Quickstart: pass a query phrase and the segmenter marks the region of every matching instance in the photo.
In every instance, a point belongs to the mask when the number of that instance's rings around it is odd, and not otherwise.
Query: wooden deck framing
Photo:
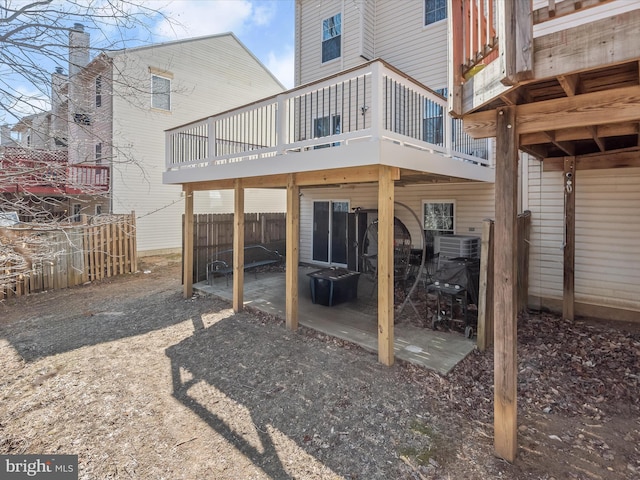
[[[517,453],[517,397],[516,316],[515,239],[518,149],[542,160],[545,171],[558,171],[563,177],[565,229],[563,299],[564,318],[573,319],[575,294],[575,223],[577,175],[579,169],[640,167],[640,4],[633,6],[609,0],[587,0],[582,2],[549,0],[548,4],[534,11],[532,2],[496,1],[497,45],[498,56],[494,61],[479,51],[482,60],[469,72],[462,41],[451,42],[450,50],[453,65],[450,69],[450,111],[463,119],[465,131],[475,138],[496,137],[495,232],[494,312],[495,372],[494,441],[496,455],[513,462]],[[468,27],[471,6],[483,0],[449,0],[450,12],[449,29],[464,36],[477,27]],[[549,21],[559,17],[566,28],[547,28],[548,33],[534,37],[533,25]],[[477,14],[470,19],[480,25],[493,23],[491,18]],[[595,7],[591,16],[571,16]]]

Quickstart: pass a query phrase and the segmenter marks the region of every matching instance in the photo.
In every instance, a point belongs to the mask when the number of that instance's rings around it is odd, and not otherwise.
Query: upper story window
[[[169,111],[171,106],[170,99],[171,83],[171,79],[161,76],[152,74],[151,79],[151,107]]]
[[[322,63],[341,57],[341,14],[337,14],[324,20],[322,26]]]
[[[439,21],[447,18],[447,0],[425,0],[425,26]]]
[[[97,165],[101,165],[102,163],[102,143],[97,143],[95,146],[95,161]]]
[[[101,107],[102,103],[102,78],[101,76],[97,76],[95,80],[95,103],[96,107]]]

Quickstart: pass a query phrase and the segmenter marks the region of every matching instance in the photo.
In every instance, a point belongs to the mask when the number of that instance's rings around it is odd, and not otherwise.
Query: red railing
[[[109,191],[110,179],[110,170],[108,166],[96,165],[69,165],[67,151],[54,151],[29,149],[18,147],[5,147],[0,154],[0,193],[24,193],[36,195],[93,194],[103,194]]]
[[[495,0],[453,0],[451,13],[453,36],[453,63],[460,69],[456,71],[456,83],[459,84],[485,65],[498,57],[498,40],[496,24]]]

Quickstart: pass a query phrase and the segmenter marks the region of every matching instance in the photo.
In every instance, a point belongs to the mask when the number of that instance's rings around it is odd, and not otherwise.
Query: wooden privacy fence
[[[80,224],[65,226],[60,225],[28,224],[0,229],[0,299],[48,290],[65,288],[104,278],[137,271],[135,216],[134,212],[124,215],[109,215],[89,218],[84,215]]]
[[[487,219],[483,221],[481,252],[481,264],[479,285],[478,320],[477,343],[479,349],[483,351],[493,343],[493,327],[494,321],[493,317],[494,255],[494,224],[493,220]],[[527,307],[528,301],[529,266],[529,252],[531,221],[531,211],[526,211],[518,215],[517,222],[517,293],[518,311],[522,311]]]
[[[234,214],[195,214],[193,232],[194,232],[193,283],[206,280],[206,267],[208,263],[215,259],[218,252],[233,248]],[[245,245],[264,245],[273,250],[277,250],[284,256],[286,233],[286,213],[245,213]],[[184,242],[183,245],[183,259],[184,257]]]

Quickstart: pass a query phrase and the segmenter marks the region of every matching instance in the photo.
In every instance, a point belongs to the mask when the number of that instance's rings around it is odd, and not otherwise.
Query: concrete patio
[[[358,285],[358,299],[347,302],[340,303],[331,307],[312,303],[308,273],[316,271],[320,267],[306,266],[299,266],[299,324],[332,336],[354,343],[369,351],[377,353],[377,306],[373,283],[364,276],[360,278]],[[396,358],[433,370],[444,376],[475,348],[475,340],[466,338],[462,333],[438,331],[413,325],[402,319],[406,316],[417,314],[408,304],[403,311],[400,322],[395,325],[394,349]],[[285,272],[245,272],[244,304],[284,319],[285,315]],[[224,277],[217,277],[210,286],[205,282],[194,283],[194,290],[204,294],[211,294],[231,301],[233,291],[232,280],[227,284]],[[427,312],[418,312],[423,315]]]

